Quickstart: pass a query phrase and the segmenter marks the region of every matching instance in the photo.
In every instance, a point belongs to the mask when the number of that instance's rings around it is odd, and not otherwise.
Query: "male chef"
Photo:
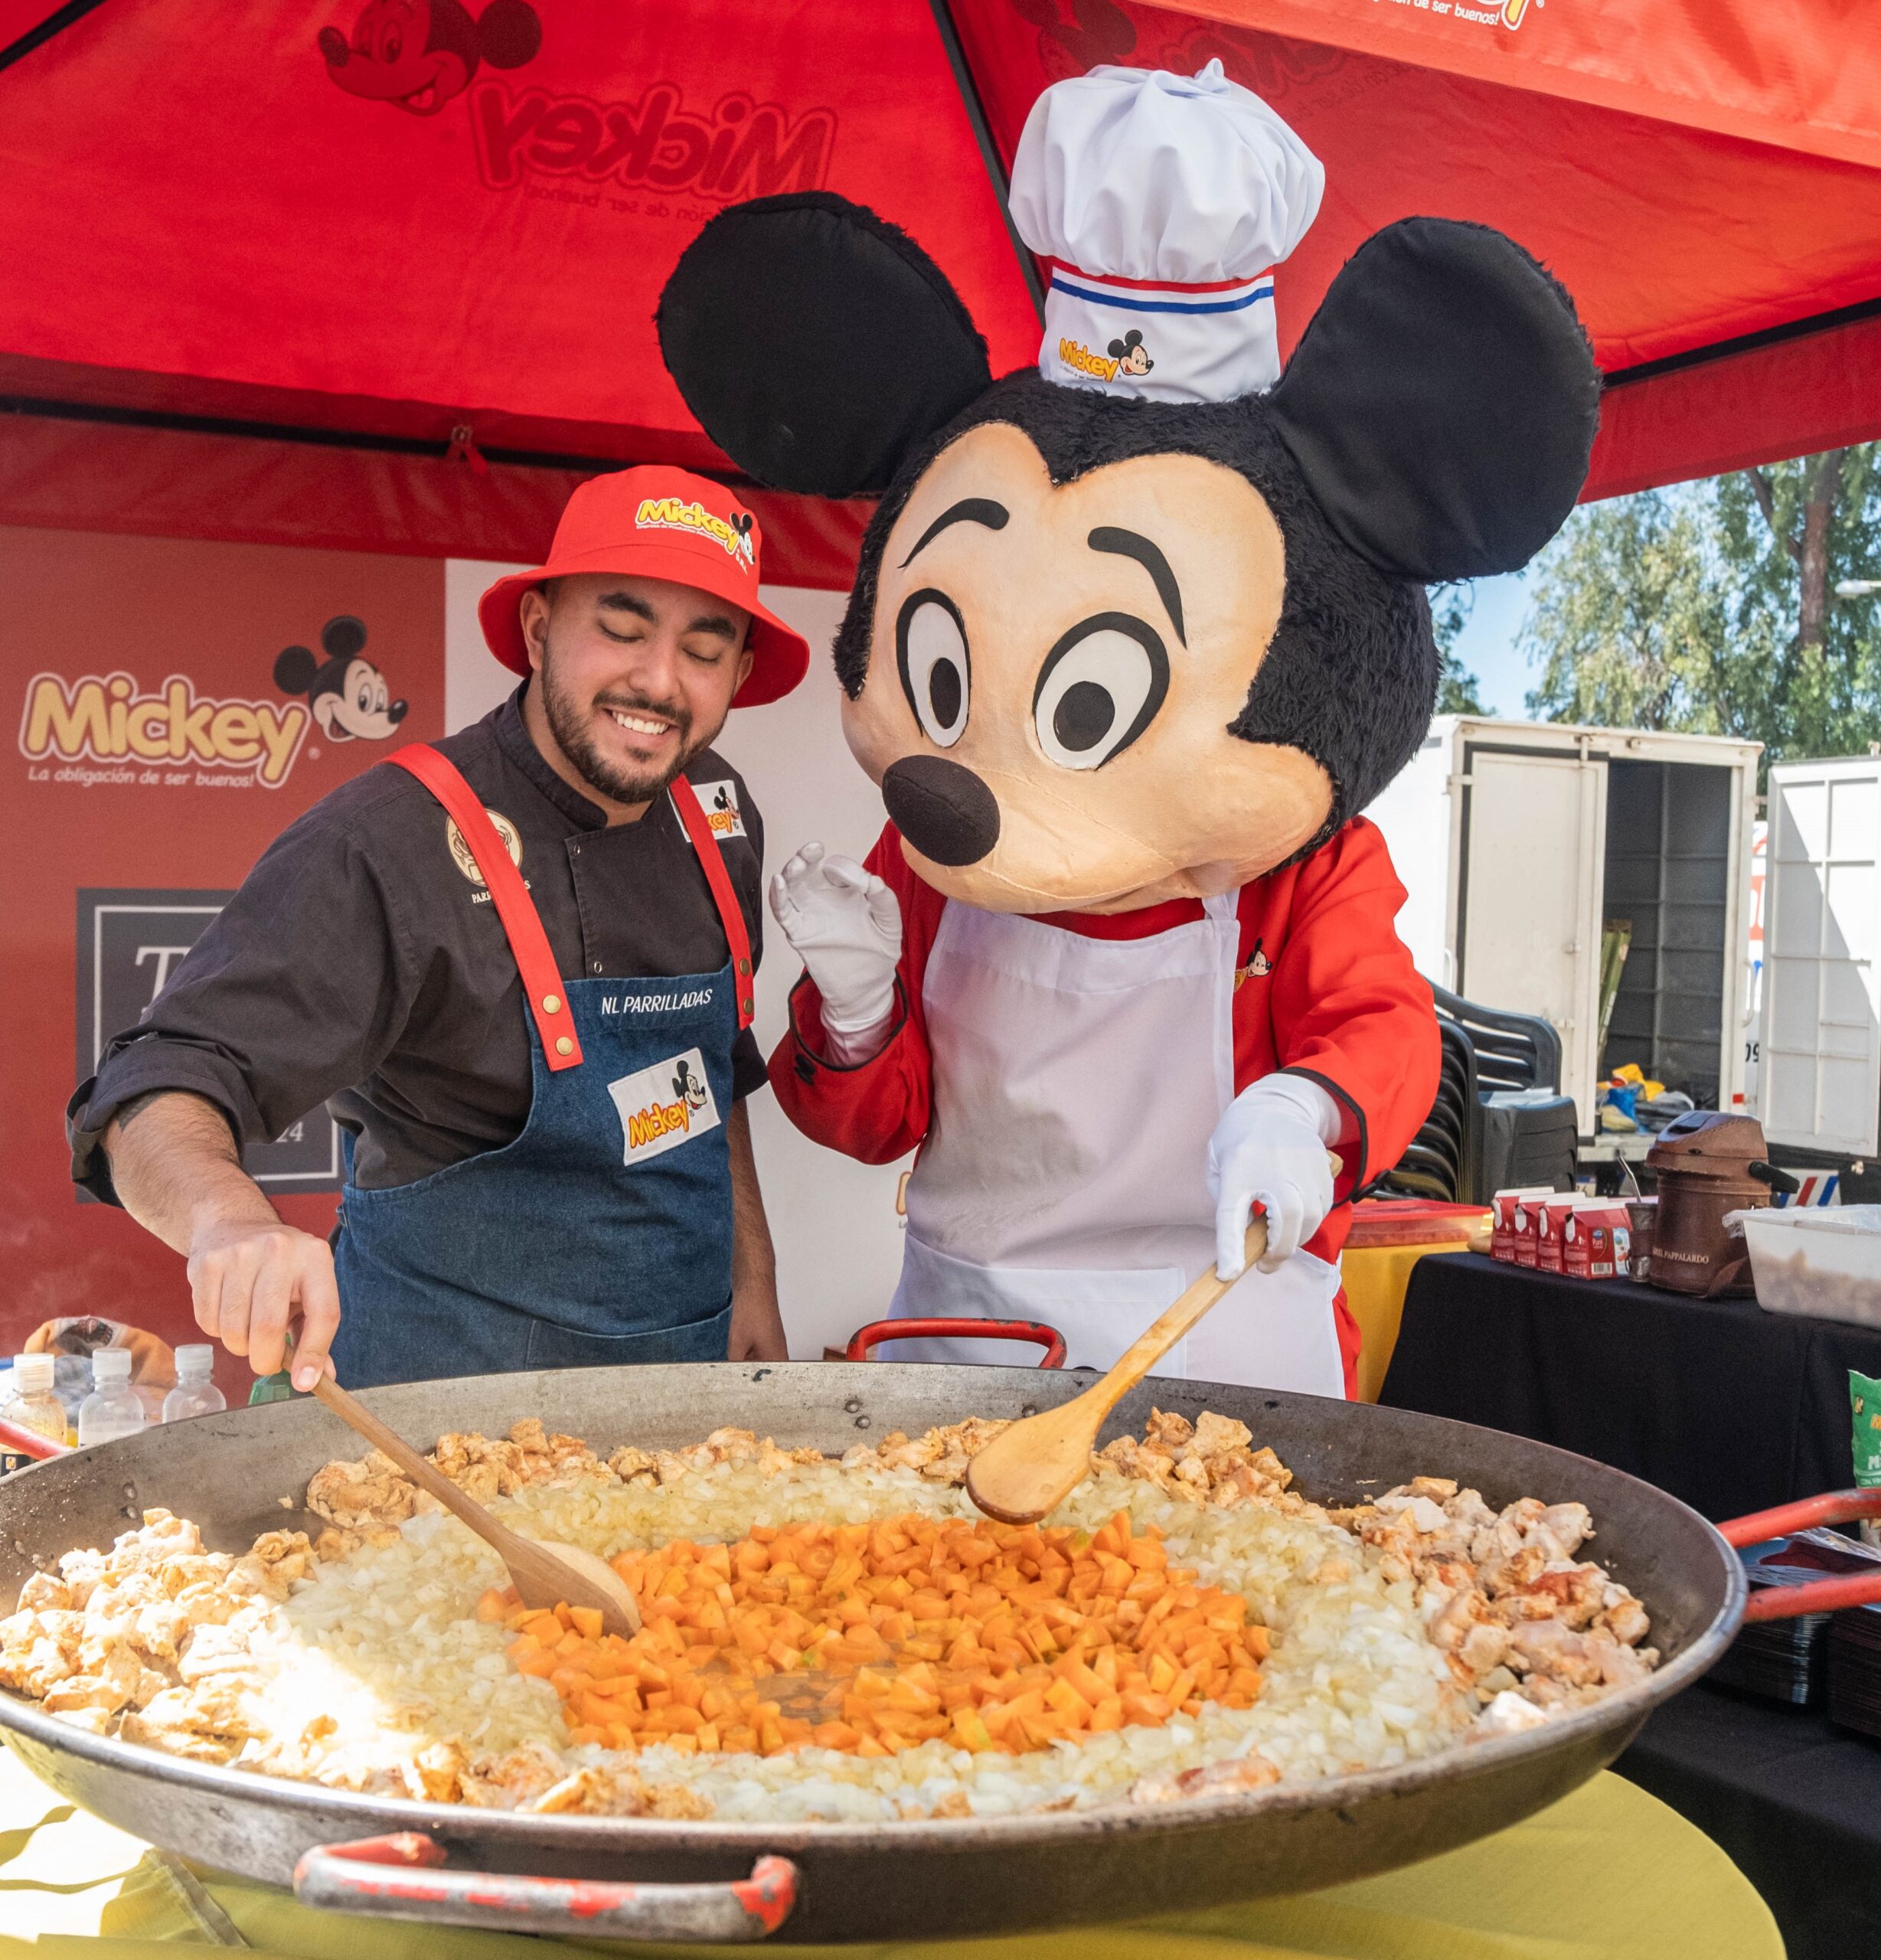
[[[731,708],[777,700],[807,671],[807,644],[760,604],[759,527],[725,488],[682,471],[649,466],[592,479],[571,498],[546,565],[498,581],[479,604],[486,642],[522,684],[484,720],[436,744],[411,746],[324,798],[272,845],[136,1027],[115,1037],[68,1112],[74,1175],[186,1256],[198,1324],[264,1374],[279,1370],[294,1322],[293,1383],[306,1389],[328,1367],[345,1386],[583,1364],[784,1357],[773,1261],[743,1099],[766,1079],[749,1025],[759,934],[763,827],[737,773],[710,749]],[[348,1177],[330,1242],[287,1226],[241,1167],[240,1146],[270,1138],[323,1100],[343,1132]]]

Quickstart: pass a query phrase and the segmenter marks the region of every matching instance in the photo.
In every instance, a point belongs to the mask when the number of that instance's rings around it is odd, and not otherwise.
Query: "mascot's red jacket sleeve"
[[[1362,817],[1349,822],[1316,851],[1242,888],[1233,1018],[1236,1093],[1278,1070],[1314,1080],[1349,1112],[1337,1191],[1341,1200],[1396,1163],[1429,1111],[1438,1086],[1441,1051],[1430,992],[1393,926],[1405,897],[1379,831]],[[886,828],[866,861],[896,893],[905,926],[895,1019],[884,1045],[867,1061],[846,1068],[825,1058],[820,995],[806,974],[791,995],[791,1027],[770,1058],[769,1077],[780,1103],[798,1128],[816,1142],[867,1162],[890,1162],[918,1145],[927,1133],[932,1104],[931,1061],[921,1001],[925,965],[945,901],[909,869],[893,825]],[[1199,902],[1179,900],[1124,914],[1055,914],[1048,923],[1092,936],[1142,937],[1202,916]],[[1350,1210],[1341,1202],[1308,1245],[1317,1256],[1335,1260],[1349,1227]]]

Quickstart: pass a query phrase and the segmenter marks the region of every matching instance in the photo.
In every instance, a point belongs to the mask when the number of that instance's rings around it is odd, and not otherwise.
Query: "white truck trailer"
[[[1397,926],[1424,974],[1479,1004],[1543,1015],[1562,1037],[1563,1092],[1574,1096],[1581,1135],[1595,1144],[1595,1086],[1601,1077],[1628,1060],[1707,1107],[1732,1109],[1742,1093],[1749,980],[1745,943],[1759,743],[1733,739],[1440,715],[1417,755],[1367,812],[1383,831],[1408,896]],[[1603,1052],[1598,1041],[1602,926],[1627,920],[1631,939]]]

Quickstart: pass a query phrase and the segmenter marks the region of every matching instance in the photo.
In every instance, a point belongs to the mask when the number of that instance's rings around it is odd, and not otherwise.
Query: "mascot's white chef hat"
[[[1011,190],[1011,217],[1027,246],[1053,263],[1039,368],[1053,382],[1177,403],[1225,400],[1271,387],[1280,376],[1272,268],[1295,249],[1318,214],[1324,170],[1298,136],[1257,95],[1226,78],[1218,59],[1193,77],[1107,65],[1045,90],[1029,114],[1014,160]]]

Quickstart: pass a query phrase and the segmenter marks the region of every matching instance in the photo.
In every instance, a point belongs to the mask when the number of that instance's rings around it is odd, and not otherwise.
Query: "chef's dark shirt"
[[[446,811],[407,771],[379,766],[324,797],[274,841],[136,1026],[114,1037],[67,1110],[74,1181],[114,1200],[102,1135],[116,1110],[151,1090],[191,1090],[220,1107],[243,1144],[270,1140],[322,1102],[354,1138],[353,1176],[362,1187],[397,1187],[515,1138],[531,1103],[531,1064],[521,981],[494,906],[454,858]],[[521,868],[564,977],[667,978],[718,971],[728,959],[725,935],[707,882],[668,796],[655,799],[638,822],[617,825],[549,768],[523,724],[521,690],[484,720],[437,743],[485,805],[513,823],[521,841]],[[731,782],[745,831],[718,845],[744,913],[755,961],[760,950],[763,827],[740,776],[708,748],[685,771],[695,786]],[[734,1093],[743,1097],[765,1082],[765,1062],[748,1029],[733,1053]]]

